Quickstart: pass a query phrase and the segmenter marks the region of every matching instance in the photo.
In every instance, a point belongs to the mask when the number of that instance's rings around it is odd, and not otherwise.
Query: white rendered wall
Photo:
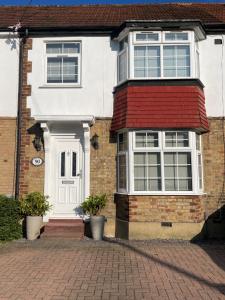
[[[113,88],[116,84],[117,54],[117,45],[111,41],[109,36],[103,36],[93,37],[43,38],[34,38],[32,50],[29,51],[29,60],[32,61],[32,72],[28,77],[28,83],[32,85],[32,93],[27,105],[31,108],[31,116],[54,115],[52,116],[63,115],[93,115],[96,117],[111,117],[113,110]],[[46,87],[45,78],[45,69],[46,65],[45,50],[46,41],[55,41],[81,41],[82,48],[81,59],[81,87]]]
[[[18,39],[14,39],[12,35],[5,34],[4,36],[0,35],[0,117],[16,117],[17,115],[18,88],[19,60],[19,44]]]
[[[204,90],[205,94],[207,115],[209,117],[217,117],[224,116],[225,108],[225,47],[224,43],[225,41],[225,35],[208,35],[206,40],[199,42],[200,58],[200,78],[202,82],[205,86]],[[214,42],[215,39],[223,39],[223,45],[215,45]]]

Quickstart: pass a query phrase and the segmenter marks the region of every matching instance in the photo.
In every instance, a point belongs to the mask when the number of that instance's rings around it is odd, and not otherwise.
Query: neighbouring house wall
[[[16,122],[17,110],[18,88],[19,50],[19,43],[17,38],[14,35],[7,33],[0,33],[0,64],[1,68],[0,75],[0,194],[14,195],[15,191],[15,170],[16,148]]]
[[[202,82],[205,86],[204,90],[206,102],[206,111],[208,117],[222,117],[225,113],[224,107],[225,107],[224,98],[225,100],[225,51],[224,49],[225,45],[225,35],[207,35],[207,38],[199,43],[200,61],[200,78]],[[214,44],[214,39],[222,39],[223,44]]]
[[[0,50],[1,48],[0,57],[0,64],[1,68],[0,77],[0,117],[16,117],[17,115],[18,86],[19,66],[19,41],[13,34],[5,33],[6,34],[0,33]]]
[[[225,176],[225,165],[224,156],[225,138],[224,134],[225,126],[225,120],[222,118],[209,118],[209,133],[202,135],[203,157],[204,184],[205,200],[205,210],[206,216],[210,216],[222,206],[225,205],[225,188],[224,184]]]
[[[4,117],[0,117],[0,194],[14,195],[15,189],[14,191],[15,185],[15,170],[16,148],[16,118]]]

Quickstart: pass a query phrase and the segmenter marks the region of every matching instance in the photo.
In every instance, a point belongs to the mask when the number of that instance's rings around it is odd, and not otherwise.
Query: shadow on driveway
[[[149,253],[148,253],[141,249],[130,244],[129,241],[121,240],[114,240],[106,238],[104,240],[110,243],[119,245],[134,252],[135,253],[155,263],[157,263],[164,267],[165,267],[179,274],[181,274],[190,279],[197,281],[198,283],[214,289],[218,291],[222,294],[225,295],[225,284],[217,284],[213,283],[208,280],[201,277],[181,267],[176,266],[172,264],[154,256]],[[215,247],[214,248],[213,246],[211,250],[210,244],[206,244],[202,243],[202,248],[200,243],[198,246],[200,247],[205,251],[218,266],[221,267],[221,263],[222,263],[218,256],[216,256],[217,250],[214,255]],[[225,270],[225,248],[223,245],[223,268],[221,269]]]

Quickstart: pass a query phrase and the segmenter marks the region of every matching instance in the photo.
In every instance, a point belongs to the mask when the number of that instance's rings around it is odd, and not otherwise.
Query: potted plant
[[[26,216],[26,229],[27,239],[29,240],[33,240],[37,238],[40,234],[40,227],[41,229],[43,215],[48,211],[50,210],[51,206],[47,200],[47,197],[42,194],[43,193],[37,192],[33,192],[28,194],[23,198],[21,199],[20,204],[22,214]]]
[[[106,206],[107,198],[106,194],[101,194],[103,195],[92,195],[87,198],[82,204],[81,207],[84,213],[90,215],[90,225],[93,239],[96,240],[102,240],[103,238],[104,230],[105,216],[101,215],[100,214],[101,210]]]

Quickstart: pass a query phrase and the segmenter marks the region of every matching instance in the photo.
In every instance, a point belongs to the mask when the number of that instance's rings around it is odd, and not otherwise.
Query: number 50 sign
[[[33,157],[31,161],[32,165],[37,166],[41,166],[43,163],[44,162],[42,158],[38,157],[34,157],[34,159]]]

